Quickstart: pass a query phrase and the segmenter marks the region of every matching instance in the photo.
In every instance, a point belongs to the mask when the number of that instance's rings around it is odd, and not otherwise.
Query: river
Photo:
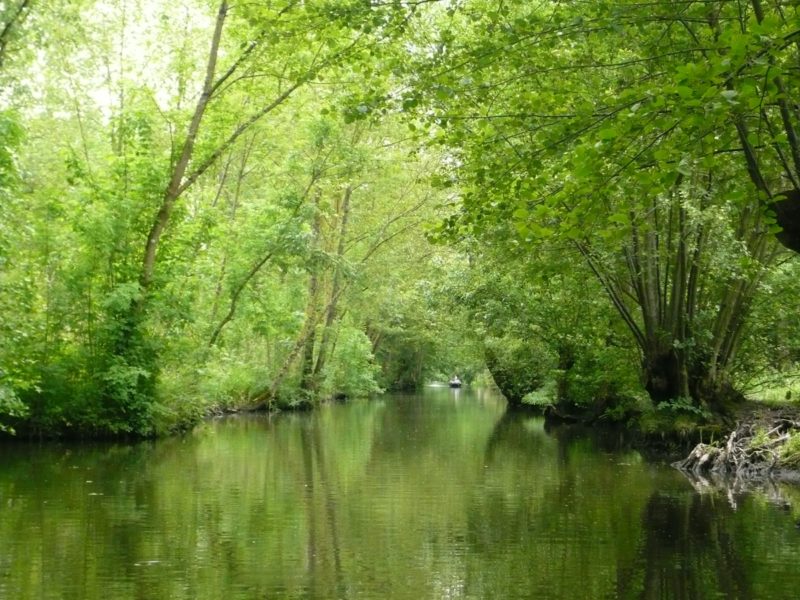
[[[506,414],[504,401],[489,392],[430,388],[420,395],[387,395],[378,399],[327,405],[312,413],[228,417],[209,421],[185,436],[138,444],[7,444],[0,447],[0,590],[2,599],[206,599],[339,598],[344,599],[575,598],[794,598],[800,588],[800,529],[796,526],[798,491],[790,487],[747,493],[708,489],[699,493],[687,479],[667,465],[603,437],[566,428],[548,429],[538,416]]]

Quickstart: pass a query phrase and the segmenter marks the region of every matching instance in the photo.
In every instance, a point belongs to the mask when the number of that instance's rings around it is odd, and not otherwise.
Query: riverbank
[[[672,461],[674,465],[688,474],[706,477],[713,473],[717,477],[730,477],[753,480],[769,478],[800,483],[800,404],[789,402],[764,402],[751,400],[740,403],[732,413],[724,417],[713,417],[692,406],[679,403],[661,404],[656,407],[641,408],[631,404],[614,411],[598,411],[595,406],[588,409],[574,405],[523,406],[524,411],[529,408],[542,414],[551,426],[576,426],[616,431],[625,436],[628,444],[643,452],[657,454]]]

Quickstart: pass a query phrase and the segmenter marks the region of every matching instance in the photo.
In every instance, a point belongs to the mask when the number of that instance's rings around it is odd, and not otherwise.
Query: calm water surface
[[[691,483],[666,465],[646,461],[639,453],[564,428],[548,432],[540,418],[506,414],[504,402],[491,394],[433,388],[418,396],[388,396],[377,400],[327,406],[312,414],[230,418],[209,422],[188,436],[134,445],[0,445],[0,599],[410,598],[795,598],[800,587],[798,508],[782,505],[800,499],[797,489],[777,488],[765,493],[696,492]]]

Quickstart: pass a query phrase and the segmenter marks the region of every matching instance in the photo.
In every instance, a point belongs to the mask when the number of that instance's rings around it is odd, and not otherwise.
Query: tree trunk
[[[340,295],[342,274],[340,264],[343,259],[345,250],[345,242],[348,226],[350,207],[350,200],[353,190],[352,186],[347,186],[342,200],[341,213],[342,213],[337,250],[337,261],[334,272],[329,303],[327,307],[322,337],[319,348],[316,363],[313,370],[313,378],[318,385],[329,354],[331,350],[331,340],[334,322],[337,316],[338,302]]]
[[[574,349],[568,345],[560,345],[558,349],[558,375],[556,385],[556,401],[561,402],[566,401],[569,397],[569,373],[575,364],[576,359]]]
[[[140,284],[144,292],[148,289],[152,281],[158,246],[163,232],[168,223],[176,201],[184,190],[183,180],[193,154],[194,146],[202,120],[214,89],[214,80],[223,26],[228,10],[228,3],[224,1],[220,3],[207,64],[203,89],[194,111],[180,155],[172,170],[169,183],[164,193],[161,206],[152,225],[146,242],[140,277]]]
[[[687,353],[674,349],[656,349],[643,359],[642,368],[645,387],[654,404],[682,399],[690,400],[695,407],[706,409],[716,415],[724,417],[730,414],[737,404],[743,400],[743,395],[734,388],[727,375],[727,369],[711,369],[706,357],[687,358]]]
[[[681,385],[681,373],[687,371],[685,363],[675,350],[666,350],[660,348],[651,350],[643,359],[642,366],[644,386],[654,404],[666,402],[680,398],[685,391]]]
[[[316,330],[319,317],[318,313],[319,275],[317,266],[312,266],[309,279],[306,315],[302,345],[301,380],[300,385],[301,389],[312,393],[316,390],[313,375],[313,360],[316,341]],[[320,234],[322,222],[320,207],[321,193],[317,192],[315,199],[315,213],[312,228],[312,249],[316,251],[320,244]]]

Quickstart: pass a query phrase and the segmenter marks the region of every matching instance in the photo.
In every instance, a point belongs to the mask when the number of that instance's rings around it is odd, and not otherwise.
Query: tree
[[[581,254],[639,347],[645,385],[656,403],[685,396],[723,413],[737,394],[730,388],[728,368],[741,340],[742,326],[760,283],[778,253],[768,236],[773,229],[768,212],[769,198],[737,157],[750,155],[740,132],[763,117],[754,99],[768,96],[780,113],[780,92],[759,87],[769,64],[767,47],[785,51],[794,36],[795,12],[767,22],[735,3],[696,4],[604,2],[579,7],[557,3],[532,6],[514,3],[478,10],[482,2],[467,4],[440,36],[437,54],[419,59],[428,69],[416,65],[420,87],[407,95],[405,104],[412,107],[423,99],[428,118],[455,157],[454,176],[464,192],[462,209],[447,224],[464,231],[490,236],[496,223],[513,222],[518,240],[531,244],[557,238]],[[790,133],[759,146],[789,156]],[[776,171],[770,178],[778,186],[782,175]],[[708,244],[708,239],[725,240],[725,245]]]
[[[623,414],[642,393],[635,367],[637,348],[626,337],[623,324],[615,320],[614,309],[604,300],[602,289],[578,254],[561,244],[554,243],[533,249],[523,244],[480,243],[475,240],[460,243],[468,249],[471,268],[457,288],[459,302],[467,308],[473,325],[487,350],[487,365],[500,389],[511,404],[532,403],[550,407],[563,416],[595,417],[616,408]]]
[[[34,64],[29,74],[20,60],[4,62],[4,72],[16,82],[4,96],[3,128],[8,107],[16,110],[17,141],[25,131],[25,145],[3,146],[3,176],[17,177],[13,198],[2,206],[4,239],[0,241],[3,266],[0,305],[11,316],[2,320],[4,339],[0,344],[4,397],[19,399],[28,412],[28,430],[147,435],[191,422],[213,407],[246,400],[270,385],[287,357],[287,338],[297,337],[297,303],[312,263],[323,258],[318,315],[325,326],[313,347],[313,380],[325,380],[328,367],[340,374],[347,359],[370,371],[365,337],[356,318],[342,326],[343,304],[350,283],[348,247],[339,245],[357,221],[323,215],[324,243],[315,249],[309,244],[310,192],[321,189],[325,204],[342,198],[341,174],[320,181],[326,156],[314,155],[309,115],[336,112],[348,80],[376,64],[413,16],[414,6],[313,1],[231,5],[218,1],[215,12],[193,0],[145,5],[113,1],[40,5],[30,46],[22,57]],[[381,247],[395,234],[389,225]],[[6,3],[9,14],[19,5]]]

